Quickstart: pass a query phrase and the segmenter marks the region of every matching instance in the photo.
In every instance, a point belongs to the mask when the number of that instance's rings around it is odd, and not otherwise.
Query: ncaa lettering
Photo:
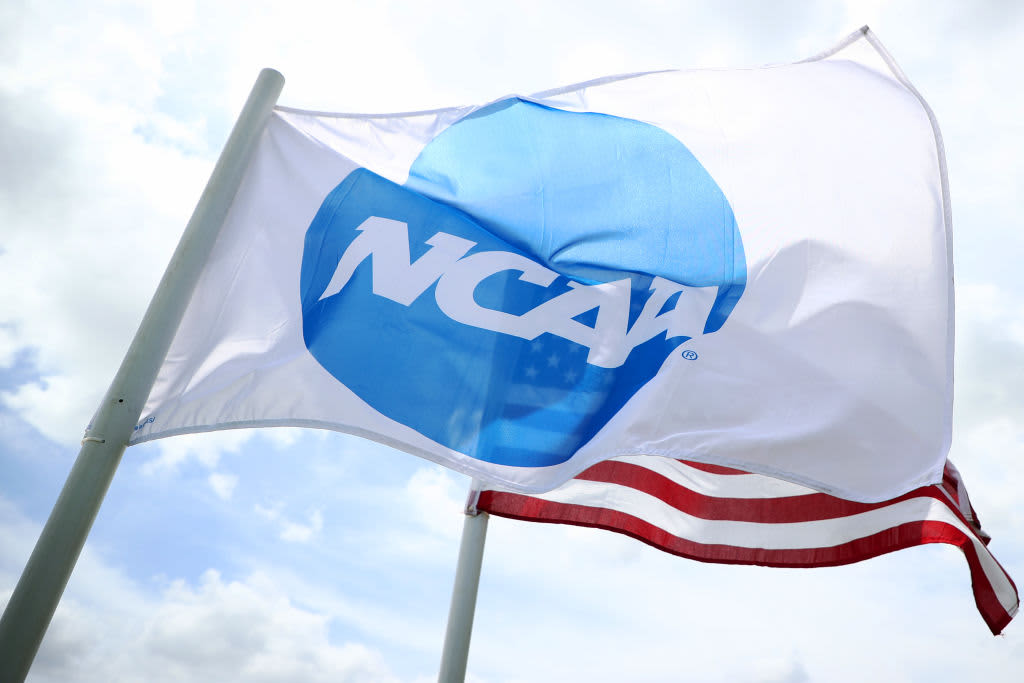
[[[408,306],[436,282],[435,297],[440,311],[456,322],[529,340],[547,332],[589,348],[587,363],[602,368],[617,368],[625,363],[633,349],[665,331],[667,338],[699,335],[714,303],[718,287],[689,287],[655,276],[649,287],[650,293],[633,325],[628,325],[633,296],[630,278],[590,285],[570,280],[570,290],[552,298],[519,315],[479,305],[474,296],[477,286],[489,276],[505,271],[517,272],[525,287],[549,287],[560,274],[518,253],[494,250],[467,254],[477,243],[440,231],[425,241],[431,248],[412,262],[407,223],[372,215],[357,227],[359,233],[344,252],[320,300],[336,295],[344,288],[360,264],[372,257],[372,294]],[[597,313],[593,327],[578,321],[577,317],[596,309]]]

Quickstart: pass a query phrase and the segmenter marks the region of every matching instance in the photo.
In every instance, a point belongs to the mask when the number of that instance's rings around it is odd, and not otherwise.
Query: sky
[[[254,78],[262,67],[276,67],[287,79],[279,104],[325,111],[405,111],[492,101],[612,74],[669,68],[743,67],[795,61],[817,53],[869,24],[936,112],[945,140],[952,200],[957,304],[953,459],[967,484],[996,556],[1017,581],[1024,580],[1024,508],[1016,489],[1024,477],[1024,232],[1017,199],[1024,182],[1024,95],[1019,87],[1024,5],[1008,0],[753,2],[403,2],[30,2],[7,0],[0,5],[0,599],[5,604],[78,451],[78,441],[125,351]],[[174,437],[128,449],[28,678],[32,681],[427,681],[436,679],[469,479],[424,460],[357,438],[329,432],[270,429]],[[1017,680],[1024,665],[1024,632],[1019,622],[993,638],[974,609],[967,566],[958,550],[943,546],[917,547],[848,567],[807,571],[692,563],[604,531],[492,519],[489,528],[469,663],[469,681],[888,681]]]

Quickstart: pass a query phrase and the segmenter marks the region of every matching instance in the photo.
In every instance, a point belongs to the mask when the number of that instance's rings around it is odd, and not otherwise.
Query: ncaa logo
[[[327,196],[306,233],[300,287],[305,345],[320,364],[375,410],[449,448],[480,460],[511,466],[546,466],[563,462],[592,438],[688,339],[719,330],[746,288],[746,265],[742,243],[730,205],[714,180],[681,142],[651,124],[602,114],[566,112],[514,98],[485,107],[449,127],[423,149],[402,186],[364,169],[355,170]]]

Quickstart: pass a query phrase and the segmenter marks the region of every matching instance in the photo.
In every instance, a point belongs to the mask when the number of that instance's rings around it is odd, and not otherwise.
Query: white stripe
[[[951,525],[968,535],[975,547],[982,567],[1000,603],[1011,614],[1016,611],[1017,596],[1008,578],[985,547],[968,527],[942,503],[929,497],[915,498],[857,514],[833,519],[794,523],[764,523],[701,519],[685,513],[648,494],[626,486],[601,482],[572,480],[560,488],[533,497],[554,502],[615,510],[634,516],[674,535],[700,544],[724,544],[742,548],[778,550],[807,549],[835,546],[874,534],[904,523],[926,520],[940,521]]]
[[[506,398],[507,404],[535,408],[541,408],[551,410],[561,410],[575,414],[588,414],[593,411],[595,406],[604,402],[607,397],[607,392],[591,392],[552,388],[528,384],[517,383],[510,386]]]
[[[988,550],[986,546],[977,539],[974,534],[970,534],[971,539],[977,551],[982,568],[991,585],[996,598],[1007,612],[1011,618],[1016,615],[1019,605],[1019,597],[1009,577]]]
[[[612,460],[640,466],[666,477],[680,485],[706,495],[719,498],[764,499],[816,494],[815,490],[793,483],[762,475],[748,473],[724,475],[714,474],[693,467],[674,459],[657,456],[621,456]]]

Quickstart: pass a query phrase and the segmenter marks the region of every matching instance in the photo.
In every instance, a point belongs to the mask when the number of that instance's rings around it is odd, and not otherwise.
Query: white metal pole
[[[194,288],[198,276],[237,191],[255,145],[284,85],[282,74],[266,68],[260,74],[235,125],[121,365],[86,434],[77,458],[0,621],[0,682],[17,683],[24,680],[59,601],[159,370]]]
[[[439,678],[439,683],[463,683],[465,676],[485,541],[488,518],[488,514],[471,509],[466,514],[460,548],[452,597],[442,656]]]

